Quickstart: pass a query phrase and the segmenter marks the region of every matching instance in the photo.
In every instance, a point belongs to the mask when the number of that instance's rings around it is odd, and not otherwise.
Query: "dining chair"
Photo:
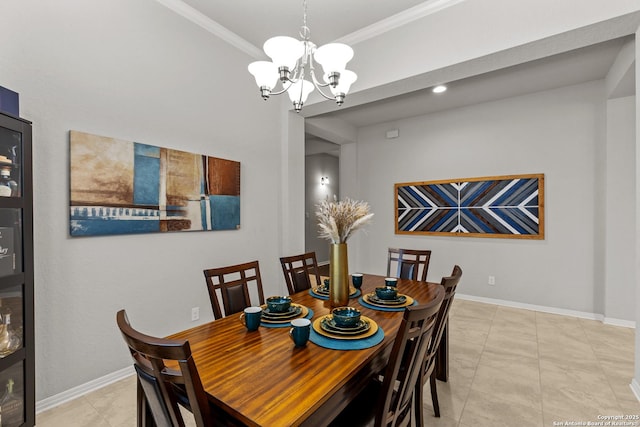
[[[189,342],[185,340],[171,340],[149,336],[139,332],[130,325],[125,310],[120,310],[116,316],[117,324],[128,347],[134,362],[134,367],[137,374],[137,407],[138,427],[154,425],[158,427],[182,427],[186,425],[178,405],[182,405],[192,413],[197,427],[220,425],[228,425],[228,420],[223,415],[221,410],[210,405],[203,387],[194,361],[192,357]]]
[[[308,252],[303,254],[285,257],[280,258],[282,268],[289,294],[293,294],[305,290],[312,288],[311,280],[309,275],[311,274],[315,276],[316,287],[321,287],[321,282],[320,275],[315,252]]]
[[[259,305],[263,305],[265,302],[258,260],[246,263],[224,267],[209,269],[203,271],[205,277],[215,319],[218,319],[239,312],[252,305],[249,286],[255,287],[259,301]],[[220,297],[222,301],[223,314],[220,304]]]
[[[334,427],[350,426],[401,427],[411,425],[414,413],[416,383],[421,379],[424,357],[435,357],[427,352],[435,330],[437,316],[444,297],[444,288],[437,287],[436,295],[428,304],[411,306],[406,308],[393,345],[387,366],[384,370],[382,382],[376,379],[371,381],[365,388],[330,425]]]
[[[424,417],[422,404],[423,398],[423,388],[428,378],[429,380],[433,407],[435,416],[440,418],[440,414],[436,384],[436,374],[435,370],[436,362],[436,355],[441,344],[443,333],[448,322],[448,317],[451,306],[453,302],[457,286],[462,276],[462,269],[456,264],[450,276],[441,278],[441,284],[444,289],[444,298],[438,313],[436,323],[433,339],[430,343],[428,353],[423,366],[420,379],[416,384],[416,418],[418,421],[418,425],[422,425]]]
[[[387,276],[392,276],[392,272],[395,273],[395,277],[414,280],[427,281],[427,275],[431,253],[431,250],[418,250],[410,249],[388,248]],[[391,269],[395,263],[395,269]]]

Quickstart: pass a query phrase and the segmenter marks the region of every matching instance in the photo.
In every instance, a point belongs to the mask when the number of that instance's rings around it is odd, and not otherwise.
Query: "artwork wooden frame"
[[[85,133],[71,130],[70,135],[70,236],[83,236],[205,230],[231,230],[240,228],[240,162]]]
[[[394,185],[395,209],[395,234],[404,234],[529,239],[544,239],[544,174],[529,174],[527,175],[512,175],[419,182],[400,183]]]

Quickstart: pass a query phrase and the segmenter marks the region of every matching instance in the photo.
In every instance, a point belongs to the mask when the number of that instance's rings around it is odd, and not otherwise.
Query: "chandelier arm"
[[[285,87],[284,83],[282,86],[283,88],[281,91],[277,92],[271,92],[270,95],[279,95],[285,93],[290,88],[293,83],[291,80],[287,80],[289,84]]]
[[[314,68],[312,67],[310,71],[310,74],[312,78],[314,85],[320,91],[321,86],[322,88],[330,86],[330,83],[324,83],[324,84],[319,82],[315,75]]]
[[[305,73],[305,69],[304,65],[300,65],[299,63],[294,66],[291,75],[288,79],[289,83],[291,84],[295,83],[300,80],[304,80]]]
[[[325,99],[330,100],[335,100],[335,97],[326,95],[322,90],[321,87],[317,86],[314,80],[314,85],[318,91]]]

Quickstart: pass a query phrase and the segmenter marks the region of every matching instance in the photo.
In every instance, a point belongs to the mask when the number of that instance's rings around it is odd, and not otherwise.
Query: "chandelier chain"
[[[307,25],[307,1],[303,0],[303,25],[302,25],[300,33],[299,33],[303,40],[308,41],[310,40],[310,30],[308,26]]]
[[[303,26],[307,27],[307,1],[305,0],[303,0]]]

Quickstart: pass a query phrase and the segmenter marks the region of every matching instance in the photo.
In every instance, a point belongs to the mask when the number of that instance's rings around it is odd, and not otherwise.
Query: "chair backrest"
[[[455,294],[457,287],[462,275],[462,269],[457,265],[455,265],[452,272],[451,276],[446,276],[441,279],[441,284],[444,288],[445,294],[442,304],[439,311],[436,323],[436,328],[434,332],[434,338],[431,343],[429,349],[429,354],[433,353],[434,357],[430,359],[430,363],[425,363],[425,381],[435,365],[435,355],[437,352],[446,325],[448,321],[448,316]]]
[[[310,289],[312,285],[309,275],[311,274],[315,276],[316,287],[321,286],[320,275],[315,252],[309,252],[304,254],[279,258],[289,293],[292,294],[305,290]]]
[[[414,280],[427,281],[427,275],[431,253],[431,250],[419,250],[407,249],[389,248],[388,253],[387,276],[391,276],[394,272],[396,277],[403,279],[409,279]]]
[[[407,426],[411,420],[413,410],[415,386],[420,377],[424,359],[428,354],[427,352],[435,329],[437,316],[444,297],[444,289],[437,287],[435,298],[427,304],[407,307],[404,312],[403,318],[394,342],[389,361],[384,373],[384,379],[377,406],[375,426]]]
[[[215,319],[218,319],[239,312],[252,305],[250,296],[249,285],[255,286],[257,292],[260,306],[265,302],[258,261],[254,261],[246,263],[219,268],[207,269],[203,271],[206,281]],[[220,303],[220,296],[224,310],[223,314]]]
[[[134,361],[134,367],[137,373],[139,386],[143,391],[147,406],[153,417],[157,427],[183,427],[185,424],[178,406],[179,401],[192,411],[197,426],[202,427],[214,425],[213,413],[208,401],[192,356],[188,340],[169,340],[145,335],[132,328],[128,320],[125,310],[120,310],[116,317],[117,323]],[[178,370],[166,366],[165,361],[172,366],[179,366]],[[139,411],[138,417],[143,416]]]

